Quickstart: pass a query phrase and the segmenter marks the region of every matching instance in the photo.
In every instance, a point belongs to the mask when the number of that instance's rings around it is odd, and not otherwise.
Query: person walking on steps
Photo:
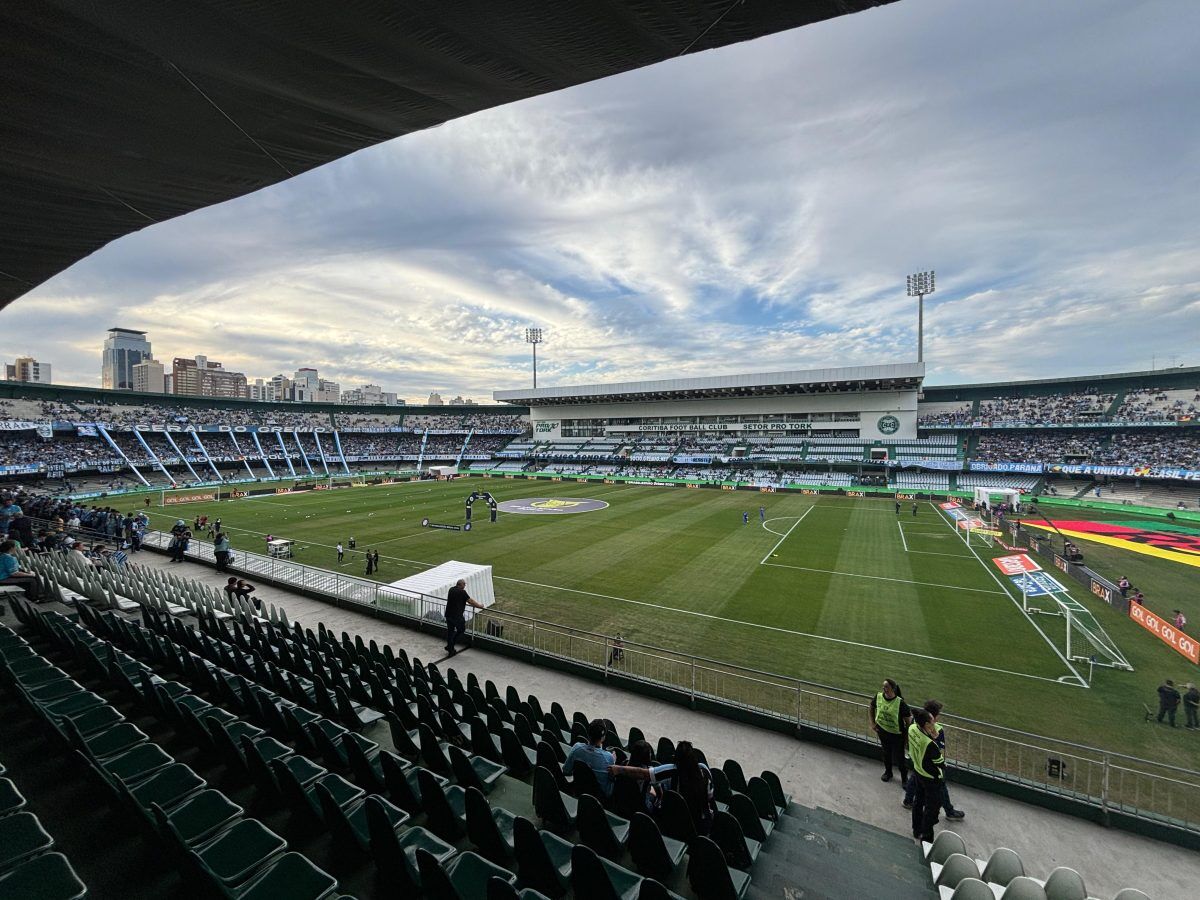
[[[944,778],[944,758],[936,739],[937,731],[933,718],[925,709],[917,709],[907,731],[908,752],[917,778],[917,786],[911,818],[913,839],[932,842],[934,837],[933,828],[938,821],[938,810],[941,803],[941,783]]]
[[[911,718],[910,710],[902,697],[899,685],[892,679],[883,679],[881,689],[871,701],[869,713],[871,727],[880,740],[885,769],[880,781],[892,781],[894,766],[899,767],[902,785],[907,779],[907,766],[904,756],[904,730]]]
[[[465,588],[465,579],[459,579],[454,587],[449,590],[446,603],[445,614],[447,633],[445,649],[449,655],[454,655],[457,651],[455,646],[456,642],[465,632],[465,609],[468,604],[477,609],[485,609],[483,605],[471,598]]]
[[[940,713],[943,708],[943,703],[934,699],[925,701],[922,708],[932,716],[937,734],[935,739],[945,757],[945,732],[939,721]],[[965,818],[965,812],[954,808],[949,796],[947,780],[943,777],[941,784],[941,807],[944,811],[948,820],[961,820]],[[910,810],[913,808],[917,785],[917,776],[914,768],[905,785],[905,792],[903,807]]]

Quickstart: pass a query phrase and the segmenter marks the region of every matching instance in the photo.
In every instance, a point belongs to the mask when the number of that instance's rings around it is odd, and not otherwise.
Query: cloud
[[[1171,2],[1066,4],[934,2],[900,4],[641,70],[476,115],[381,145],[266,190],[127,236],[70,269],[3,311],[0,354],[30,353],[54,364],[57,380],[96,385],[103,330],[112,325],[147,329],[160,358],[205,354],[256,378],[312,364],[347,387],[373,381],[417,400],[432,390],[486,399],[492,390],[528,384],[527,324],[547,329],[539,360],[541,383],[573,383],[907,360],[915,357],[915,309],[902,290],[906,272],[936,266],[939,290],[927,300],[926,354],[932,383],[1116,371],[1191,352],[1200,329],[1200,265],[1193,251],[1200,236],[1200,125],[1190,109],[1200,86],[1189,39],[1200,27],[1200,8]]]

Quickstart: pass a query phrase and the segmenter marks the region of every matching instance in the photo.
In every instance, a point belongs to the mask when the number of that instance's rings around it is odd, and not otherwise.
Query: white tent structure
[[[391,583],[389,587],[409,595],[420,595],[422,615],[436,609],[440,613],[444,608],[444,604],[436,604],[438,599],[444,601],[450,588],[460,579],[466,580],[466,589],[471,598],[487,607],[494,605],[495,601],[491,566],[474,564],[452,560],[420,573]],[[470,621],[475,609],[468,605],[465,611],[465,618]]]

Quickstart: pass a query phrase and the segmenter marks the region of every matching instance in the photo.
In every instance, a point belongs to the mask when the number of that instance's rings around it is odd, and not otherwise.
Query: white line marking
[[[913,554],[932,555],[970,560],[973,557],[963,554],[958,554],[944,553],[932,551],[914,551],[910,550],[909,553]]]
[[[944,658],[855,641],[799,631],[758,623],[735,619],[653,603],[530,581],[493,575],[496,580],[502,580],[606,599],[709,620],[846,645],[901,655],[1053,683],[1060,683],[1058,679]]]
[[[1090,688],[1086,681],[1053,642],[1047,634],[1037,625],[1027,611],[1023,609],[1020,602],[1013,597],[1008,588],[983,560],[968,542],[967,547],[989,576],[1001,587],[1003,593],[1014,605],[1030,624],[1042,637],[1077,680],[1080,686]],[[930,505],[944,522],[952,528],[956,527],[946,514],[930,500]]]
[[[789,529],[781,536],[779,540],[766,554],[760,564],[764,563],[786,539],[815,506],[811,506],[800,515]],[[776,534],[778,532],[771,532]]]
[[[897,523],[899,532],[902,539],[902,543],[905,551],[907,553],[909,548],[908,547],[903,528],[898,521]]]
[[[783,564],[769,563],[763,562],[762,565],[773,567],[779,567],[797,570],[841,576],[910,584],[989,594],[1000,594],[1004,592],[987,589],[973,588],[937,583],[933,583],[896,578],[813,568]]]

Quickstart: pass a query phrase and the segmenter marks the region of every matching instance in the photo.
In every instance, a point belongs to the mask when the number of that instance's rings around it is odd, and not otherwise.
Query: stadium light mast
[[[918,298],[918,362],[923,362],[923,305],[924,297],[935,292],[935,270],[924,271],[907,276],[907,296]]]
[[[530,327],[525,329],[525,341],[532,345],[533,357],[533,388],[537,389],[537,355],[536,351],[537,345],[543,342],[543,328]]]

